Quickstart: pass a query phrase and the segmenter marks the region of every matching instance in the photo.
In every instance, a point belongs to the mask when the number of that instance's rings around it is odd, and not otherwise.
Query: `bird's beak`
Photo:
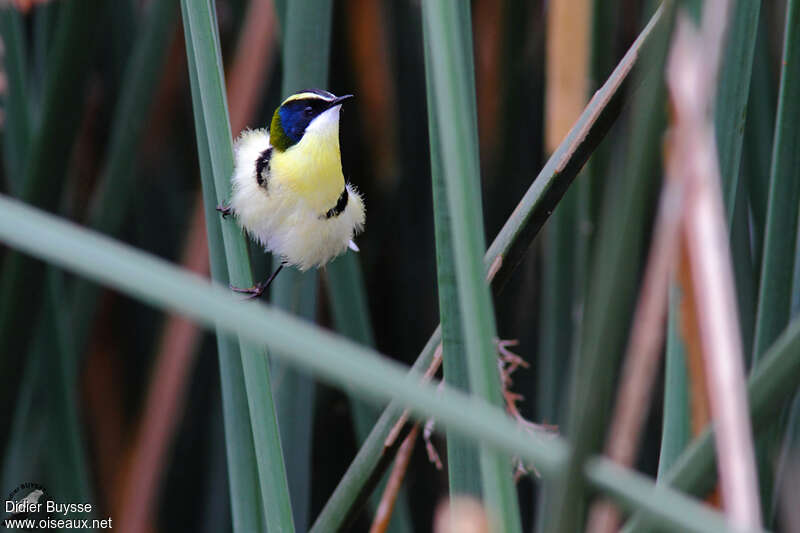
[[[354,95],[350,94],[346,95],[345,95],[338,97],[335,98],[329,102],[328,107],[329,108],[336,107],[334,106],[340,105],[346,101],[351,99],[354,98]]]

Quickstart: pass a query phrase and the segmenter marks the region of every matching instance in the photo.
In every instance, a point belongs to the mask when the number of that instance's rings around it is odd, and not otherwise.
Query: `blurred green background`
[[[18,263],[16,278],[11,250],[3,249],[4,286],[0,359],[0,454],[4,495],[25,481],[39,482],[65,501],[89,501],[131,531],[228,531],[232,526],[217,345],[214,334],[132,299],[37,262]],[[2,191],[207,276],[209,267],[191,89],[178,0],[56,0],[0,7],[4,75]],[[293,0],[217,0],[215,12],[233,131],[266,126],[282,95],[304,89],[285,80],[305,80],[302,67],[327,73],[327,91],[357,96],[344,111],[341,134],[344,172],[366,197],[367,223],[354,259],[363,273],[367,312],[362,341],[405,364],[412,364],[440,320],[421,1],[341,0],[292,4]],[[601,221],[623,211],[630,185],[642,179],[632,217],[621,224],[639,228],[625,243],[624,267],[629,286],[614,294],[606,347],[620,360],[648,250],[662,170],[660,141],[668,119],[661,78],[650,75],[640,92],[659,95],[647,110],[635,104],[633,86],[623,92],[621,114],[503,287],[492,294],[499,338],[519,340],[514,351],[531,365],[514,373],[513,390],[525,397],[518,405],[527,420],[566,427],[570,395],[581,399],[579,367],[581,328],[598,261]],[[553,61],[577,76],[579,111],[610,74],[652,15],[656,2],[624,0],[574,2],[566,48],[553,45],[552,0],[475,0],[470,4],[482,201],[485,242],[490,244],[567,131],[552,124],[559,116],[570,125],[578,114],[556,109]],[[744,139],[735,167],[744,225],[730,232],[746,241],[733,251],[745,352],[753,353],[762,250],[764,244],[772,142],[780,75],[786,2],[765,2],[732,27],[730,39],[749,39],[752,75],[745,56],[744,120],[733,125]],[[354,457],[374,410],[351,402],[348,395],[273,361],[271,373],[297,530],[308,530]],[[396,531],[431,531],[436,505],[448,492],[447,470],[436,470],[419,443],[413,454],[391,527]],[[319,275],[289,275],[273,292],[273,301],[317,324],[359,338],[337,317],[332,295],[333,265]],[[653,478],[663,467],[664,375],[661,369],[635,467]],[[785,407],[761,454],[772,467],[792,454],[798,410]],[[530,532],[540,518],[536,475],[526,475],[517,483],[522,529]],[[769,473],[762,486],[766,527],[777,527],[781,477]],[[684,368],[677,428],[676,456],[693,433]],[[251,244],[254,278],[265,279],[271,270],[270,257]],[[788,282],[777,288],[798,311],[800,290],[789,269]],[[790,320],[787,308],[774,328],[757,350],[765,351]],[[373,511],[359,513],[350,531],[368,531]],[[630,154],[641,154],[640,175],[631,176]],[[616,383],[617,361],[604,368],[610,386]],[[440,432],[432,440],[444,458],[448,449]],[[610,411],[614,396],[608,393],[595,412]],[[672,326],[665,351],[681,342]],[[794,245],[785,260],[800,271]],[[720,84],[736,78],[723,65]],[[286,21],[293,11],[306,25]]]

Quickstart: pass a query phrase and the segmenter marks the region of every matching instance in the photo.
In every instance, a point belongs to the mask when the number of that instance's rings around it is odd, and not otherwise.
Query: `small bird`
[[[12,503],[10,507],[12,513],[10,518],[19,520],[27,518],[31,514],[39,511],[40,507],[39,500],[44,493],[42,489],[35,489],[22,499],[16,502],[7,502],[7,507],[6,512],[9,512],[8,503]]]
[[[354,96],[348,95],[338,97],[326,91],[311,89],[294,94],[285,99],[273,114],[269,129],[244,130],[234,145],[234,167],[230,205],[216,208],[225,216],[233,214],[241,227],[269,251],[281,258],[281,263],[268,280],[250,288],[234,290],[256,297],[261,295],[285,265],[294,265],[303,272],[313,267],[320,268],[349,248],[359,251],[352,238],[363,230],[365,219],[364,202],[355,187],[345,181],[342,169],[339,135],[341,105]]]

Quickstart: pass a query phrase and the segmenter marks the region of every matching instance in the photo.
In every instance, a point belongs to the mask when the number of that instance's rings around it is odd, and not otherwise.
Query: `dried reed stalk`
[[[606,445],[605,454],[614,461],[627,467],[634,466],[642,430],[646,420],[661,359],[668,303],[668,291],[674,259],[679,248],[681,224],[684,202],[684,189],[681,180],[667,180],[662,190],[652,245],[648,259],[642,287],[637,304],[614,411]],[[618,531],[620,518],[615,506],[605,499],[592,506],[587,530],[594,533]]]
[[[667,173],[674,179],[684,180],[687,194],[683,233],[688,254],[691,284],[695,297],[699,335],[705,368],[718,455],[720,482],[725,509],[733,525],[750,529],[762,526],[752,434],[748,413],[743,357],[731,260],[721,192],[713,125],[709,119],[728,5],[724,0],[707,2],[704,17],[703,33],[698,35],[687,17],[681,17],[667,67],[667,81],[674,112],[674,148],[667,162]]]
[[[722,490],[731,522],[745,528],[759,528],[761,523],[752,437],[747,408],[743,360],[731,261],[721,191],[713,126],[710,118],[726,25],[730,8],[728,0],[709,0],[704,6],[702,33],[698,34],[686,16],[682,15],[677,27],[667,68],[667,81],[673,109],[673,123],[669,133],[665,165],[667,178],[642,292],[637,308],[615,413],[606,450],[611,458],[627,466],[634,463],[640,433],[645,421],[652,388],[661,355],[670,271],[682,236],[681,272],[692,298],[691,329],[696,331],[704,369],[692,375],[705,381],[715,422]],[[599,503],[590,516],[589,531],[608,532],[618,529],[620,515],[609,503]],[[666,209],[677,200],[677,208]]]
[[[370,533],[384,533],[388,528],[394,508],[396,502],[412,456],[420,429],[419,424],[415,424],[399,448],[395,458],[393,467],[388,481],[383,493],[370,529]]]

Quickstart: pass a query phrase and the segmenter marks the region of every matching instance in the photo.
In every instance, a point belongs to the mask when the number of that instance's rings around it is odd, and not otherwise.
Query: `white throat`
[[[325,111],[314,118],[306,128],[305,135],[311,134],[315,136],[326,136],[335,133],[338,137],[341,103]]]

